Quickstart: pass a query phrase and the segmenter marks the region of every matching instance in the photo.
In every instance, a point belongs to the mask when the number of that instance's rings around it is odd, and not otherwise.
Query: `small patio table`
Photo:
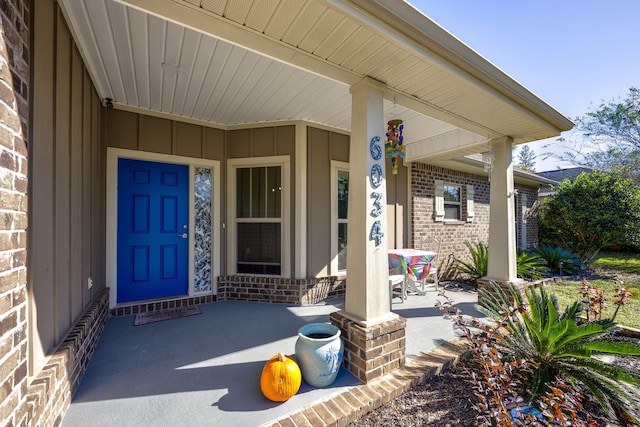
[[[431,267],[431,262],[437,254],[437,252],[407,248],[388,250],[389,275],[403,275],[405,278],[405,282],[407,289],[420,295],[425,295],[425,292],[421,291],[415,286],[415,282],[425,279],[429,274]]]

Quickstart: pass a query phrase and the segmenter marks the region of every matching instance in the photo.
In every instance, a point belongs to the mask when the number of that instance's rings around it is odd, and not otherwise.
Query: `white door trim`
[[[110,308],[115,308],[117,301],[117,215],[118,209],[117,202],[118,158],[124,158],[187,165],[189,169],[190,182],[189,187],[189,281],[188,286],[189,296],[202,295],[203,293],[196,294],[193,290],[194,278],[194,216],[193,212],[194,200],[194,184],[193,180],[195,167],[209,167],[212,172],[213,187],[212,202],[213,206],[212,215],[212,251],[211,257],[212,267],[212,291],[203,294],[217,294],[217,278],[220,274],[220,200],[221,184],[220,161],[154,153],[141,151],[107,147],[106,192],[106,245],[105,264],[106,282],[110,290]]]
[[[335,160],[331,160],[330,185],[331,199],[330,203],[331,207],[330,238],[331,243],[329,273],[330,275],[337,276],[342,274],[346,274],[346,269],[339,271],[338,264],[338,187],[337,189],[338,175],[339,171],[344,171],[349,172],[349,163]]]

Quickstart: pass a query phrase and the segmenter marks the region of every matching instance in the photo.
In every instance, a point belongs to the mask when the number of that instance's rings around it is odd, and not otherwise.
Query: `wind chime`
[[[397,174],[398,169],[399,159],[405,157],[403,141],[403,124],[402,120],[396,119],[388,121],[388,127],[386,137],[385,149],[387,157],[391,157],[392,169],[392,174]]]

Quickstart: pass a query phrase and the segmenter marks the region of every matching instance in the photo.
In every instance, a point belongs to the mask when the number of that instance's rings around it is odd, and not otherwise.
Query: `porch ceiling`
[[[405,140],[407,144],[447,144],[453,131],[458,145],[447,150],[414,149],[413,160],[430,156],[454,157],[478,150],[478,145],[486,139],[509,135],[518,143],[550,137],[571,127],[571,122],[402,0],[59,0],[100,96],[113,99],[115,107],[172,116],[225,128],[276,121],[306,120],[348,131],[350,127],[351,105],[349,86],[367,75],[386,83],[385,119],[400,118],[405,122]]]

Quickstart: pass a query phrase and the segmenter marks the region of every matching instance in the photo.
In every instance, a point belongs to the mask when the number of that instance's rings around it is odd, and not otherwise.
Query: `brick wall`
[[[303,279],[292,279],[261,276],[230,275],[218,277],[218,295],[207,295],[161,300],[163,301],[125,304],[120,304],[109,313],[113,316],[125,316],[150,311],[183,307],[196,304],[205,304],[220,300],[233,300],[276,303],[298,305],[314,304],[327,299],[344,296],[346,292],[346,277],[331,276],[327,277]]]
[[[448,257],[452,254],[461,259],[469,258],[469,254],[464,242],[468,241],[472,243],[481,242],[488,244],[489,235],[490,195],[490,183],[487,175],[475,175],[420,163],[413,163],[411,170],[411,183],[413,196],[412,203],[412,214],[413,240],[410,244],[414,247],[420,247],[422,239],[437,238],[441,243],[438,264],[441,269],[446,264]],[[456,184],[462,186],[462,220],[438,222],[434,221],[434,210],[435,180],[441,180],[447,183]],[[537,200],[537,188],[520,185],[514,185],[521,197],[517,197],[516,216],[519,233],[521,229],[522,218],[522,195],[526,195],[526,204],[524,212],[527,223],[527,247],[535,246],[538,241]],[[474,191],[474,216],[471,222],[467,221],[466,185],[473,185]]]
[[[27,360],[27,279],[26,258],[27,200],[27,154],[29,78],[29,9],[27,0],[0,1],[1,32],[0,47],[0,403],[0,422],[4,425],[19,425],[25,418],[28,367]]]
[[[195,305],[212,303],[217,300],[217,295],[202,295],[200,296],[185,297],[166,299],[162,299],[161,301],[145,302],[134,302],[127,304],[120,303],[117,307],[111,309],[110,314],[113,316],[125,316],[152,311],[179,308]]]
[[[218,277],[218,292],[217,299],[222,300],[234,300],[264,302],[301,305],[317,303],[326,299],[345,295],[346,289],[346,279],[332,276],[318,278],[298,279],[279,278],[259,276],[230,275]]]
[[[411,170],[411,183],[413,196],[412,203],[412,225],[414,232],[412,246],[419,247],[422,239],[436,238],[440,240],[440,254],[437,265],[442,265],[450,254],[454,254],[458,257],[464,257],[468,252],[464,241],[488,243],[489,231],[489,187],[488,176],[475,175],[420,163],[413,163]],[[434,210],[435,180],[442,180],[446,183],[462,185],[462,221],[434,222]],[[473,185],[474,191],[474,216],[472,222],[467,222],[466,185]]]
[[[39,374],[33,378],[26,391],[26,404],[16,415],[16,420],[21,419],[25,426],[52,426],[59,425],[70,405],[71,399],[77,388],[84,373],[108,318],[109,296],[109,288],[104,288],[70,331],[62,342],[49,358],[47,363]]]
[[[517,223],[521,225],[523,218],[526,222],[526,243],[525,248],[537,246],[539,239],[538,212],[538,193],[537,188],[527,187],[520,185],[515,185],[519,195],[518,199],[517,214]],[[523,209],[523,195],[526,196],[526,203]],[[521,241],[518,242],[518,247],[521,247]],[[524,212],[524,218],[522,216]]]
[[[27,317],[27,249],[26,245],[28,162],[30,55],[30,2],[26,0],[1,0],[0,5],[1,29],[0,52],[0,422],[2,426],[47,426],[58,425],[70,403],[72,395],[80,380],[106,321],[108,313],[108,288],[98,295],[51,356],[42,370],[35,375],[30,376],[28,361],[29,355]]]

